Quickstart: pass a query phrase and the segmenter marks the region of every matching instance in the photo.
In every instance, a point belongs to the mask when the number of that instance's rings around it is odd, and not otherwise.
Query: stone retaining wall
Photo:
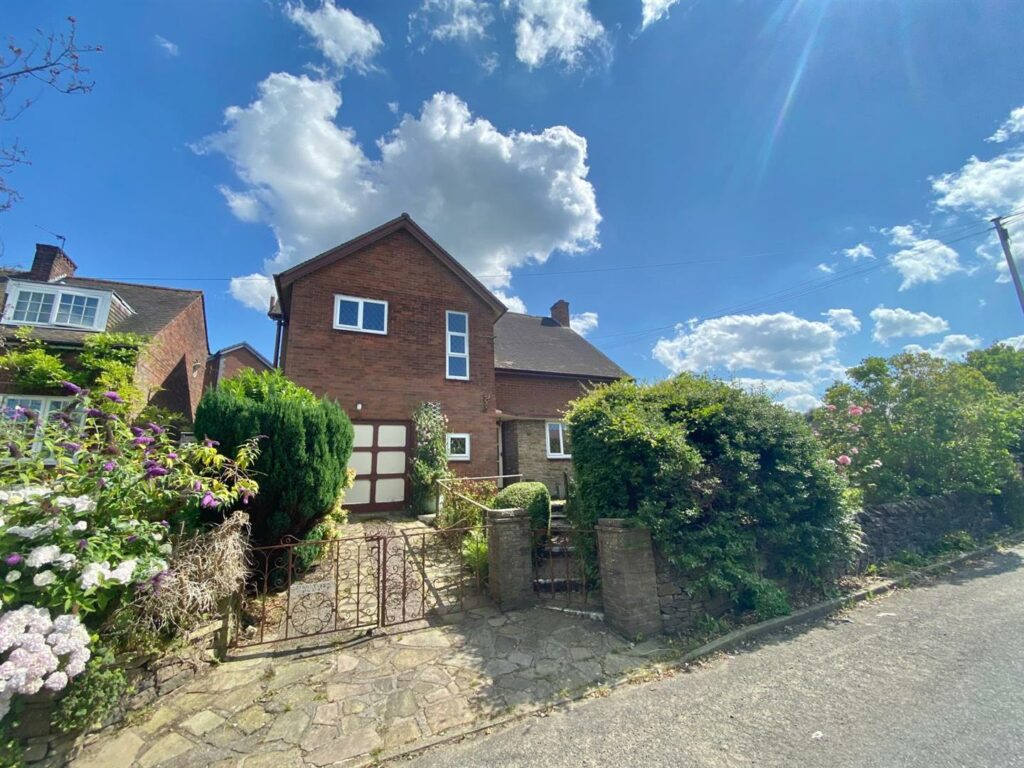
[[[86,733],[63,734],[51,726],[52,715],[61,698],[60,694],[40,694],[26,699],[12,734],[21,741],[25,763],[36,767],[64,765],[81,748],[108,735],[131,714],[145,708],[204,673],[216,662],[218,637],[224,622],[217,620],[194,631],[187,636],[185,646],[163,656],[146,656],[118,660],[117,666],[124,669],[130,685],[131,694],[109,713],[102,724]]]
[[[996,508],[994,497],[973,493],[961,492],[947,495],[908,500],[864,508],[858,515],[858,521],[862,529],[864,549],[859,559],[858,566],[860,570],[870,564],[889,560],[904,552],[924,553],[938,545],[947,534],[963,531],[978,539],[991,535],[1008,524]]]
[[[691,631],[704,616],[718,618],[729,612],[731,604],[728,598],[723,595],[712,596],[705,593],[689,594],[690,586],[687,581],[655,547],[655,569],[658,595],[664,631],[669,634],[681,634]]]

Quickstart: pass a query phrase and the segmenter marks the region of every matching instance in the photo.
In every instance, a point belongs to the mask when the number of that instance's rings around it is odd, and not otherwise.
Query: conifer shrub
[[[315,395],[285,378],[279,371],[257,372],[247,370],[206,392],[198,405],[195,424],[197,438],[215,440],[229,451],[255,436],[260,436],[260,455],[252,471],[260,482],[260,492],[249,508],[253,539],[259,544],[276,545],[286,534],[300,538],[333,508],[346,483],[348,461],[352,450],[354,434],[350,420],[336,402]]]

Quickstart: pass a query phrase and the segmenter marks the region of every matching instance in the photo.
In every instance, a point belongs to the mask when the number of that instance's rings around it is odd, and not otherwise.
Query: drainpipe
[[[275,342],[273,360],[273,365],[275,369],[280,369],[280,351],[283,329],[284,321],[284,317],[275,318],[276,327],[275,334]]]

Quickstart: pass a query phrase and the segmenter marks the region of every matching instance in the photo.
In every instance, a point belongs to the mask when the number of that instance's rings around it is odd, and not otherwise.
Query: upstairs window
[[[562,459],[571,458],[565,426],[562,422],[556,422],[550,421],[546,423],[546,443],[547,457],[551,459]]]
[[[469,380],[468,318],[468,313],[453,311],[446,311],[446,377],[450,379]]]
[[[61,326],[85,330],[102,330],[105,326],[110,303],[110,293],[68,287],[60,285],[45,286],[11,280],[8,284],[9,294],[4,322],[12,324]]]
[[[334,329],[345,330],[383,335],[387,335],[388,307],[389,302],[342,295],[335,295]]]

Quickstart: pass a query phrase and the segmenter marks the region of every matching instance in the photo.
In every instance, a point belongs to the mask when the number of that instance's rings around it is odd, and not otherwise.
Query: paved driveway
[[[629,644],[597,621],[544,608],[505,613],[488,608],[475,610],[450,624],[323,647],[325,636],[306,641],[322,644],[318,649],[277,652],[266,647],[252,649],[158,703],[146,721],[106,737],[90,748],[74,763],[79,768],[179,766],[324,766],[339,763],[364,763],[370,758],[426,742],[483,721],[536,707],[647,663],[662,641],[639,645]]]
[[[582,703],[544,718],[531,718],[496,734],[429,751],[412,762],[411,766],[641,766],[650,767],[819,766],[823,768],[941,768],[1024,766],[1024,548],[1018,548],[962,569],[953,576],[855,608],[845,620],[827,622],[764,642],[746,652],[715,659],[699,670]]]

